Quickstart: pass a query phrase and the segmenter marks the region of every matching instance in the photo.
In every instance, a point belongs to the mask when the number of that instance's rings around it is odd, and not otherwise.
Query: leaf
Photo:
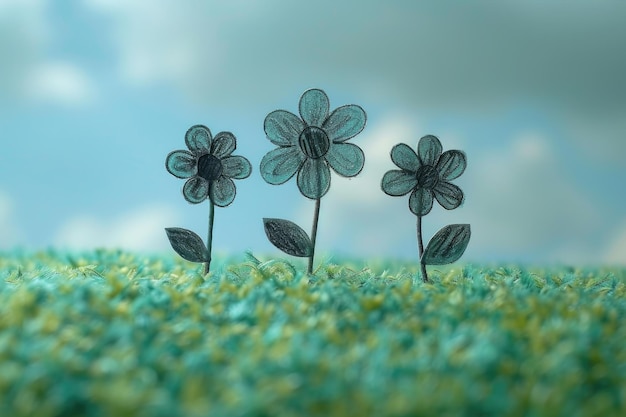
[[[452,263],[458,260],[462,255],[467,247],[470,239],[471,233],[469,224],[452,224],[444,227],[435,234],[428,244],[420,261],[426,265],[442,265]]]
[[[175,252],[187,261],[199,263],[208,262],[210,257],[206,249],[202,240],[198,235],[191,231],[183,228],[166,228],[165,230],[171,245]]]
[[[310,238],[304,230],[294,223],[283,219],[265,218],[263,219],[266,235],[272,244],[282,251],[290,255],[298,257],[310,257],[313,249]]]

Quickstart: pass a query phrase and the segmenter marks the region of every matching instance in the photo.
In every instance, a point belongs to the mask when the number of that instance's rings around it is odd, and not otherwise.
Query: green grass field
[[[0,417],[122,416],[274,416],[626,416],[626,269],[528,269],[514,266],[492,267],[454,265],[445,269],[429,268],[432,284],[422,284],[417,266],[380,262],[324,262],[313,278],[303,274],[304,265],[275,260],[260,263],[254,258],[215,261],[213,274],[203,279],[199,267],[174,257],[146,257],[115,251],[81,253],[0,253]]]

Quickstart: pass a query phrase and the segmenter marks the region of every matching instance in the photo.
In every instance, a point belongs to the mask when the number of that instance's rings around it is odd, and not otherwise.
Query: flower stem
[[[207,262],[203,265],[205,266],[204,271],[205,275],[209,273],[212,256],[212,237],[213,233],[214,215],[214,204],[209,198],[209,220],[208,227],[207,246],[207,250],[208,258]]]
[[[418,246],[421,270],[423,282],[427,283],[429,280],[427,275],[426,266],[421,260],[424,250],[423,246],[422,233],[422,216],[417,216],[417,234]]]
[[[315,250],[317,230],[319,217],[321,197],[316,200],[315,212],[314,214],[313,225],[311,235],[311,241],[312,245],[311,254],[309,258],[308,269],[308,274],[312,274]]]

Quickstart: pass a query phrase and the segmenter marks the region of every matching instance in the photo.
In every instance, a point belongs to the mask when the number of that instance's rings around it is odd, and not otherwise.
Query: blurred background
[[[117,247],[145,252],[171,252],[163,227],[186,227],[205,237],[209,204],[189,205],[182,197],[183,182],[165,171],[164,160],[169,151],[185,148],[184,133],[192,124],[206,124],[213,132],[232,131],[238,139],[236,154],[248,157],[254,168],[251,178],[236,182],[237,196],[231,207],[216,210],[214,248],[219,253],[275,254],[263,231],[262,217],[288,218],[310,231],[314,202],[301,196],[293,179],[282,186],[267,185],[257,171],[262,155],[274,148],[262,131],[265,115],[278,108],[297,113],[299,96],[308,88],[323,88],[331,99],[331,110],[345,104],[360,104],[368,114],[367,127],[352,141],[366,152],[365,168],[359,176],[348,180],[333,174],[330,192],[322,199],[317,251],[327,255],[416,260],[415,216],[408,210],[408,197],[389,197],[379,189],[384,172],[394,168],[388,152],[401,141],[415,147],[421,135],[437,134],[445,149],[464,149],[469,168],[455,183],[465,191],[465,205],[450,212],[436,205],[423,222],[427,238],[449,223],[471,223],[472,239],[463,260],[475,262],[519,262],[585,264],[626,264],[626,48],[626,3],[622,1],[427,1],[319,0],[315,1],[119,0],[0,0],[0,249],[25,249]]]

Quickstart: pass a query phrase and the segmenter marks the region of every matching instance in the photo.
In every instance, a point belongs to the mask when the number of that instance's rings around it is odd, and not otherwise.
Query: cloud
[[[374,84],[378,94],[384,91],[421,105],[480,109],[484,105],[497,108],[505,101],[536,98],[561,106],[585,109],[626,104],[625,87],[620,81],[626,67],[621,40],[626,34],[623,22],[626,6],[603,4],[591,7],[579,3],[540,8],[508,2],[475,2],[470,5],[456,5],[452,11],[446,2],[406,2],[344,1],[321,0],[314,5],[273,0],[257,4],[246,2],[195,1],[182,3],[165,0],[136,2],[92,0],[88,4],[97,12],[109,14],[113,21],[113,38],[119,52],[119,63],[124,73],[134,81],[148,82],[164,78],[194,93],[199,88],[209,95],[226,96],[228,92],[240,92],[238,84],[253,87],[252,92],[268,93],[283,81],[333,77],[353,88],[358,86],[370,92]]]
[[[36,66],[45,47],[47,37],[50,29],[46,19],[44,2],[35,0],[2,0],[0,4],[0,54],[3,58],[3,62],[0,66],[0,89],[3,93],[2,99],[7,100],[20,94],[25,81],[24,73]]]
[[[601,219],[595,207],[582,189],[576,188],[574,181],[568,178],[563,161],[559,160],[548,138],[540,132],[521,132],[511,140],[512,146],[477,156],[468,178],[472,182],[467,188],[473,191],[468,196],[468,214],[475,231],[471,247],[475,253],[502,255],[513,260],[526,260],[532,257],[554,262],[569,262],[578,263],[586,261],[596,253],[591,246]],[[586,259],[580,258],[581,251],[587,253]]]
[[[67,62],[56,62],[52,63],[47,63],[32,70],[30,75],[27,79],[26,96],[30,99],[34,101],[58,103],[68,105],[81,105],[93,99],[95,95],[95,87],[86,73],[79,68],[72,64]]]
[[[253,39],[254,33],[246,33],[250,38],[241,44],[243,38],[239,37],[233,42],[232,29],[240,31],[242,22],[237,20],[249,15],[258,8],[255,3],[239,0],[232,0],[228,2],[208,1],[195,1],[183,3],[166,0],[140,0],[131,2],[123,1],[90,0],[85,3],[93,11],[110,17],[113,23],[110,37],[118,52],[117,70],[119,75],[132,84],[141,87],[165,82],[178,86],[194,97],[206,97],[207,86],[225,93],[229,88],[223,85],[225,76],[232,81],[242,70],[231,66],[236,63],[230,57],[234,51],[227,50],[233,46],[246,54],[249,40]],[[212,98],[225,94],[210,94]],[[231,88],[235,83],[228,81]]]
[[[16,224],[16,220],[14,214],[14,209],[15,205],[11,197],[0,190],[0,249],[9,249],[19,244],[22,239],[22,234]]]
[[[283,91],[299,91],[312,86],[319,86],[386,106],[396,105],[419,110],[473,113],[495,112],[518,106],[529,106],[550,114],[569,128],[582,154],[592,147],[598,158],[619,163],[614,157],[616,150],[623,150],[623,115],[626,110],[626,84],[622,80],[626,65],[622,39],[626,38],[626,4],[608,1],[587,3],[555,2],[539,7],[531,2],[504,2],[477,1],[467,5],[447,2],[379,2],[371,0],[346,1],[320,0],[314,4],[276,0],[262,2],[232,1],[202,1],[178,2],[167,0],[114,1],[90,0],[85,3],[92,12],[108,16],[110,23],[110,37],[117,52],[118,73],[132,85],[143,86],[165,83],[183,91],[194,100],[239,108],[260,102],[269,103],[284,95]],[[587,133],[601,127],[603,133],[590,139]]]
[[[616,228],[616,231],[608,247],[605,258],[604,257],[603,261],[609,264],[615,265],[626,266],[626,220],[624,220],[619,228]]]
[[[163,224],[175,224],[179,221],[178,214],[168,205],[153,205],[137,208],[112,219],[100,219],[93,216],[85,215],[74,217],[59,229],[54,245],[60,247],[81,250],[104,247],[112,247],[137,251],[159,251],[167,249],[169,244],[163,229]]]
[[[56,34],[54,16],[50,11],[47,2],[40,0],[1,0],[0,5],[0,56],[5,57],[0,68],[0,89],[3,93],[0,101],[7,101],[13,103],[20,100],[70,105],[83,104],[94,97],[95,88],[89,74],[68,59],[60,60],[53,58],[50,49]]]

